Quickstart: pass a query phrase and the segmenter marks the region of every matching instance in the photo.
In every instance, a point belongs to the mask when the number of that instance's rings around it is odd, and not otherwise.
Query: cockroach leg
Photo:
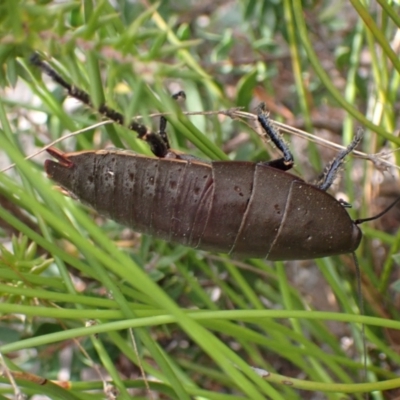
[[[54,158],[59,161],[59,163],[63,166],[67,168],[71,168],[75,165],[74,164],[71,160],[70,161],[66,154],[56,148],[52,147],[51,147],[46,150],[53,158]]]
[[[170,147],[166,131],[167,121],[167,119],[163,116],[161,116],[160,119],[159,127],[159,131],[158,133],[166,145],[169,150]],[[180,91],[170,96],[175,100],[186,99],[186,95],[184,91]]]
[[[39,53],[35,53],[30,57],[30,62],[34,65],[38,67],[57,83],[61,86],[65,88],[70,96],[75,98],[92,108],[94,107],[90,99],[89,94],[80,89],[75,87],[71,85],[66,81],[47,63],[40,59]]]
[[[75,98],[90,107],[95,109],[88,93],[70,84],[61,77],[50,65],[43,61],[37,53],[35,53],[31,56],[30,60],[32,64],[38,67],[46,74],[56,82],[66,89],[69,96]],[[132,120],[127,127],[137,133],[139,138],[149,143],[149,145],[154,155],[160,158],[164,158],[168,153],[170,149],[168,141],[163,138],[160,134],[151,131],[144,125]],[[102,104],[97,111],[103,116],[125,127],[125,120],[123,115],[117,111],[112,109],[105,104]],[[176,94],[177,98],[182,97],[182,92]],[[166,137],[165,131],[164,136]]]
[[[269,166],[275,168],[285,171],[291,169],[294,164],[294,160],[293,156],[288,147],[275,128],[270,121],[268,113],[266,112],[265,103],[262,102],[257,108],[257,118],[265,132],[275,145],[283,154],[283,158],[263,163]]]
[[[319,184],[317,184],[317,187],[322,190],[325,191],[331,186],[342,166],[344,162],[345,157],[355,149],[362,139],[363,133],[362,129],[359,129],[351,143],[347,147],[347,148],[341,151],[331,163],[327,166],[325,170],[322,178]]]

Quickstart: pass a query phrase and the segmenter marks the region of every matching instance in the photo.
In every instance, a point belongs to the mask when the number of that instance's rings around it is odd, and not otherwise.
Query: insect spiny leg
[[[150,130],[144,125],[136,122],[137,121],[132,120],[128,126],[129,129],[134,131],[138,133],[138,138],[142,139],[148,143],[154,155],[161,158],[165,157],[170,150],[169,143],[164,141],[160,135],[155,133]]]
[[[113,109],[109,108],[106,104],[102,104],[99,108],[99,113],[109,119],[123,126],[124,126],[124,116],[120,113]],[[136,130],[129,127],[128,126],[129,129],[134,130]]]
[[[61,86],[65,88],[70,96],[76,99],[93,108],[93,105],[90,99],[89,94],[82,90],[70,84],[66,81],[48,64],[40,59],[39,54],[35,53],[31,56],[30,60],[32,64],[38,67],[46,74],[57,83]]]
[[[260,124],[268,136],[277,148],[282,152],[283,158],[267,162],[266,164],[275,168],[283,170],[288,170],[292,168],[294,164],[294,160],[293,156],[288,147],[278,132],[272,124],[269,119],[269,115],[266,111],[265,107],[265,103],[261,102],[257,108],[257,118]]]
[[[318,188],[325,191],[330,187],[335,179],[337,174],[340,170],[344,162],[345,157],[355,149],[362,139],[363,133],[362,129],[359,129],[351,143],[347,147],[347,148],[341,151],[331,163],[327,166],[320,184],[317,185]]]
[[[167,121],[167,119],[163,116],[161,116],[160,119],[159,128],[159,132],[158,132],[161,138],[164,142],[166,144],[167,148],[170,148],[169,142],[166,131]],[[186,95],[184,91],[180,91],[170,96],[175,100],[186,99]]]
[[[92,108],[95,109],[88,93],[70,84],[66,81],[47,63],[40,59],[39,53],[34,53],[30,59],[31,63],[39,68],[57,83],[67,90],[68,95],[82,102]],[[168,140],[164,140],[161,134],[157,134],[148,129],[145,125],[138,123],[133,119],[129,124],[127,128],[137,133],[139,138],[149,143],[151,149],[154,155],[161,158],[166,156],[169,150],[169,145]],[[124,116],[120,113],[104,104],[103,104],[96,110],[103,116],[123,126],[124,126],[125,122]],[[180,97],[183,92],[179,92],[176,96]],[[166,134],[164,130],[163,134],[166,139]]]

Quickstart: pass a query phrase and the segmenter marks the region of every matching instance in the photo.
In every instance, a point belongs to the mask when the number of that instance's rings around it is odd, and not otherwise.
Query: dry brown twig
[[[258,127],[257,115],[249,112],[242,111],[240,107],[234,107],[226,110],[210,111],[188,112],[183,112],[183,114],[188,116],[195,115],[224,115],[234,120],[238,120],[245,124],[257,132],[264,142],[268,141],[265,135],[261,133]],[[314,135],[286,124],[271,119],[271,122],[282,132],[301,137],[326,147],[341,150],[347,147]],[[356,150],[351,153],[355,156],[373,162],[376,167],[381,170],[383,169],[394,168],[400,170],[399,166],[387,160],[399,148],[394,150],[384,151],[373,154],[369,154]],[[24,158],[27,160],[32,158],[58,143],[66,139],[77,135],[87,131],[92,130],[104,125],[114,123],[114,121],[106,120],[77,131],[67,134],[48,144],[38,151]],[[148,116],[151,118],[170,115],[170,113],[153,113]],[[13,168],[16,164],[12,164],[1,170],[0,173]],[[134,119],[139,120],[143,118],[139,116]]]

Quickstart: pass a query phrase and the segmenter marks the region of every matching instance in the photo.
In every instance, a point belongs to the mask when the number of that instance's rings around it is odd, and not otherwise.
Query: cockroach
[[[99,213],[135,230],[168,241],[199,249],[230,254],[241,257],[253,257],[271,260],[296,260],[317,258],[354,252],[359,246],[362,236],[358,224],[382,215],[364,219],[352,220],[346,210],[347,203],[337,200],[327,192],[347,156],[359,143],[362,135],[358,133],[350,145],[338,154],[326,170],[320,182],[316,185],[308,183],[286,171],[293,167],[294,161],[292,154],[270,121],[263,105],[257,109],[257,119],[266,134],[283,154],[282,158],[266,162],[218,161],[205,161],[186,154],[179,154],[170,148],[166,132],[166,119],[161,117],[159,133],[154,132],[133,120],[127,127],[136,132],[139,138],[148,142],[155,157],[148,157],[120,149],[64,153],[54,148],[47,150],[58,162],[46,159],[45,168],[47,175],[79,200],[95,209]],[[93,106],[87,93],[71,85],[35,54],[31,61],[67,90],[68,94],[88,105]],[[107,118],[124,126],[124,116],[103,104],[98,111]],[[184,97],[184,92],[179,92],[174,98]]]

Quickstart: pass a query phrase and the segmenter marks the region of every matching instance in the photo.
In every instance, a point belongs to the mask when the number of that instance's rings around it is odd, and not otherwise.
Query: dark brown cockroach
[[[257,118],[265,132],[284,155],[281,159],[260,163],[233,161],[202,161],[188,155],[176,153],[170,149],[165,131],[166,121],[162,116],[159,133],[154,133],[135,121],[130,122],[128,128],[137,132],[139,137],[149,143],[156,158],[143,156],[119,149],[65,153],[53,148],[47,150],[58,162],[47,160],[44,166],[48,176],[74,196],[100,213],[137,231],[169,241],[200,249],[231,254],[237,256],[264,258],[271,260],[311,259],[354,252],[359,245],[362,235],[358,226],[363,220],[352,221],[345,208],[347,204],[337,200],[326,192],[341,166],[346,155],[352,151],[362,138],[358,133],[347,149],[339,153],[326,171],[320,184],[312,185],[287,172],[293,165],[293,156],[270,122],[263,108],[259,107]],[[65,88],[70,95],[92,106],[88,94],[70,85],[35,54],[31,61]],[[125,120],[121,114],[103,105],[98,109],[101,114],[123,125]],[[182,92],[173,97],[184,96]]]
[[[174,158],[151,158],[119,150],[86,151],[73,153],[63,153],[53,148],[48,150],[59,162],[46,160],[45,167],[48,176],[83,202],[104,215],[139,232],[145,233],[165,240],[196,248],[241,256],[266,258],[273,260],[310,259],[355,251],[361,239],[361,232],[340,202],[327,193],[293,175],[268,165],[247,162],[217,161],[210,164],[204,162]]]

